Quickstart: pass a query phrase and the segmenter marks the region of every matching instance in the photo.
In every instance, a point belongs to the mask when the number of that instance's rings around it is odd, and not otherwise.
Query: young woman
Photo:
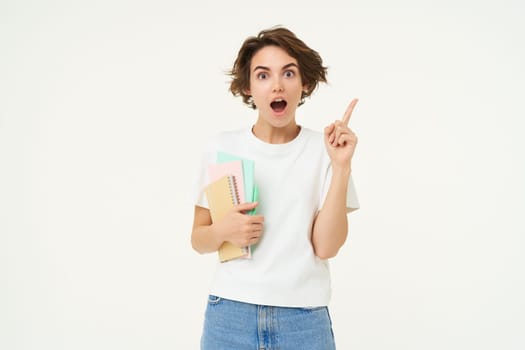
[[[351,102],[342,120],[336,120],[325,128],[323,133],[310,130],[296,123],[296,110],[321,82],[326,82],[326,70],[318,53],[310,48],[286,28],[278,27],[262,31],[255,37],[248,38],[240,49],[231,71],[230,91],[259,112],[257,119],[252,128],[219,133],[210,143],[204,156],[195,204],[194,224],[191,239],[193,247],[199,253],[216,252],[223,242],[230,242],[240,247],[251,245],[256,247],[250,259],[237,259],[218,264],[208,300],[200,349],[323,349],[335,349],[332,326],[327,306],[330,298],[330,277],[327,259],[335,256],[347,237],[347,213],[359,207],[351,175],[351,162],[357,142],[356,136],[347,126],[357,100]],[[203,190],[209,183],[207,172],[208,165],[215,162],[217,152],[226,152],[255,162],[255,181],[259,187],[259,202],[238,204],[221,220],[212,223],[208,206]],[[247,215],[246,211],[257,209],[257,215]]]

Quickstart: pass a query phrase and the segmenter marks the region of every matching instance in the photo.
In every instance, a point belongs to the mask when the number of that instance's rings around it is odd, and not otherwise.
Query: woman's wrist
[[[336,165],[332,165],[332,172],[333,176],[344,177],[349,177],[351,174],[351,164],[347,164],[347,165],[338,166]]]

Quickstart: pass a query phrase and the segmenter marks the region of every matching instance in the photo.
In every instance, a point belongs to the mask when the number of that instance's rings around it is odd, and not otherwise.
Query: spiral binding
[[[234,205],[238,205],[240,202],[239,196],[237,188],[237,182],[234,176],[233,175],[229,175],[231,176],[228,176],[228,180],[231,194],[231,197]]]

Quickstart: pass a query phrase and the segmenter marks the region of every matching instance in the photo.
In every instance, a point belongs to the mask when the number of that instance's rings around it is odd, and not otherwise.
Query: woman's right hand
[[[264,216],[258,215],[249,215],[244,213],[251,210],[258,206],[258,202],[254,202],[252,203],[245,203],[235,206],[219,221],[212,224],[215,233],[224,241],[228,241],[239,247],[245,247],[257,243],[262,235],[263,229]]]

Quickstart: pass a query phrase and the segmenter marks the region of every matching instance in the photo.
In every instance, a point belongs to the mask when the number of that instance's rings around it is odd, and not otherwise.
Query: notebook
[[[255,171],[255,163],[253,160],[245,159],[235,155],[224,152],[217,152],[217,163],[225,163],[235,161],[241,161],[242,163],[243,176],[244,186],[245,202],[253,202],[258,201],[258,188],[255,183],[254,169]],[[256,211],[256,207],[247,213],[250,215],[255,215]]]
[[[217,152],[217,163],[225,163],[235,161],[241,161],[243,170],[244,185],[246,197],[245,198],[246,202],[253,202],[254,174],[254,169],[255,165],[253,160],[246,159],[239,157],[235,155],[224,152]]]
[[[208,201],[212,222],[219,220],[227,214],[234,206],[239,204],[239,200],[236,181],[234,175],[225,175],[214,181],[205,188],[205,192]],[[221,262],[247,256],[246,248],[240,248],[230,242],[224,242],[219,249],[219,257]]]
[[[242,160],[235,160],[222,163],[209,164],[208,169],[209,179],[211,183],[223,176],[228,175],[233,175],[236,183],[236,188],[238,192],[239,203],[244,203],[246,199],[245,194],[245,189],[243,171]]]

